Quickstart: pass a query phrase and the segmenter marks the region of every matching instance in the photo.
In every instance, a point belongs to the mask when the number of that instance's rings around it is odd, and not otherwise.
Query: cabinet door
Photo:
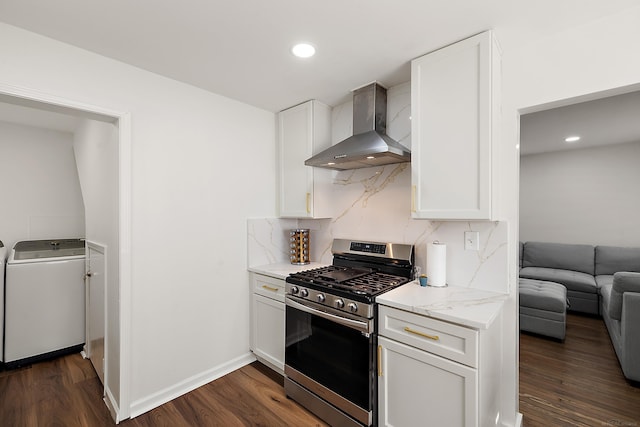
[[[478,426],[477,383],[477,370],[468,367],[383,337],[379,337],[378,395],[379,409],[378,420],[380,426],[411,427],[418,425],[426,426],[473,427]]]
[[[285,304],[257,294],[253,294],[251,340],[253,353],[264,362],[277,371],[283,374],[284,368],[284,354],[285,348],[284,344],[285,336]]]
[[[321,201],[322,192],[318,181],[322,181],[325,186],[329,184],[331,178],[330,171],[311,167],[304,164],[305,160],[325,149],[331,145],[331,108],[317,101],[312,100],[283,111],[279,113],[278,158],[278,208],[280,217],[305,218],[323,218],[330,217],[330,207],[326,199]]]
[[[88,256],[86,260],[86,277],[85,281],[86,291],[86,320],[85,347],[87,356],[90,360],[102,384],[104,385],[104,370],[105,354],[104,350],[105,338],[106,286],[106,247],[93,242],[87,241],[88,252]]]
[[[305,165],[304,161],[312,155],[313,145],[313,105],[310,101],[280,112],[279,117],[279,208],[280,217],[308,217],[312,215],[313,177],[312,168]]]
[[[412,210],[414,218],[439,219],[491,219],[491,157],[493,118],[496,99],[491,95],[494,89],[493,74],[497,67],[492,55],[498,56],[491,32],[486,32],[441,49],[412,61],[412,179],[413,189]]]

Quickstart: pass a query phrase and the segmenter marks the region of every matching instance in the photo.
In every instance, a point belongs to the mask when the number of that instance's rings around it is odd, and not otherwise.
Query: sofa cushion
[[[527,307],[544,311],[563,313],[566,311],[566,288],[560,284],[552,282],[521,278],[519,281],[519,305],[522,307]]]
[[[621,271],[640,272],[640,248],[635,248],[611,246],[596,246],[595,251],[595,275],[612,275],[617,272]]]
[[[594,254],[595,250],[593,246],[589,245],[550,243],[546,242],[525,242],[523,252],[523,267],[543,267],[551,269],[556,269],[569,270],[594,275]]]
[[[524,278],[535,279],[559,283],[565,286],[569,290],[597,294],[597,286],[594,276],[581,272],[562,269],[537,267],[525,267],[520,272],[519,277]]]
[[[640,273],[636,272],[619,272],[614,274],[614,277],[608,307],[608,312],[611,318],[618,320],[621,320],[623,297],[624,292],[635,292],[640,293]]]
[[[601,290],[604,286],[608,286],[612,285],[613,281],[613,274],[609,275],[601,275],[595,276],[596,283],[599,290]]]

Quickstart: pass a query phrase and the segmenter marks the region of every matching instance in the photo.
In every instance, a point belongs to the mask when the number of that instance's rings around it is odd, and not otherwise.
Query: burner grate
[[[334,266],[329,266],[308,270],[293,274],[298,280],[319,286],[334,289],[339,289],[359,295],[364,295],[373,296],[392,288],[405,283],[409,280],[404,277],[378,272],[372,269],[353,268]]]

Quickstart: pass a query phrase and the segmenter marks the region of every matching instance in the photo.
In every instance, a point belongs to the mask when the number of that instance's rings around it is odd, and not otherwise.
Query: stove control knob
[[[320,293],[320,294],[317,295],[317,301],[321,303],[325,302],[326,298],[325,299],[325,295]]]
[[[348,309],[352,312],[354,313],[357,312],[358,308],[357,304],[352,302],[348,304]]]
[[[296,286],[292,286],[290,290],[291,294],[297,294],[299,292],[299,288]]]
[[[307,297],[309,294],[308,290],[307,289],[303,289],[300,291],[300,295],[303,297]]]
[[[334,303],[334,305],[335,307],[340,309],[344,308],[345,305],[343,300],[341,299],[336,299]]]

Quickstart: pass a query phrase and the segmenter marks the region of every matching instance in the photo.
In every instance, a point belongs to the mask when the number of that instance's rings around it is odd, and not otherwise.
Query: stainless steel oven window
[[[292,300],[287,299],[286,316],[286,338],[285,361],[287,365],[363,409],[370,412],[374,405],[374,390],[375,334],[372,333],[372,319],[346,319],[345,323],[332,317],[334,314],[325,309],[318,312],[313,309],[305,311]]]

